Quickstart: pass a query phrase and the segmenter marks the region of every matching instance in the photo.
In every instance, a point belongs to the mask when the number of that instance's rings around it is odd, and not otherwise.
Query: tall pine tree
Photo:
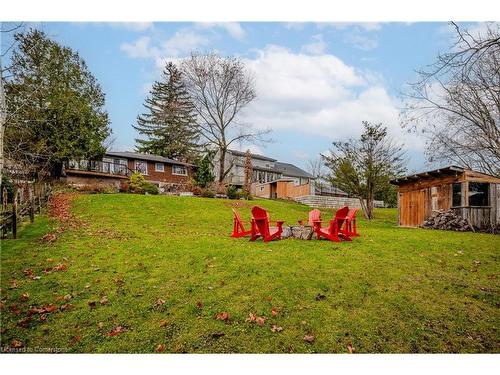
[[[144,106],[147,112],[137,117],[137,125],[132,125],[144,139],[136,139],[136,148],[138,152],[154,154],[182,161],[193,161],[196,156],[198,145],[198,132],[193,104],[185,88],[181,73],[172,62],[168,62],[163,72],[160,80],[154,83],[149,96],[145,101]]]

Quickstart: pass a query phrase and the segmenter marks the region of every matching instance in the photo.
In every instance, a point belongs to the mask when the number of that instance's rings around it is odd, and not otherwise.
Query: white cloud
[[[405,137],[399,125],[399,114],[398,103],[388,93],[376,76],[356,70],[335,56],[327,54],[312,56],[293,52],[278,46],[269,46],[260,51],[254,60],[247,60],[247,65],[254,73],[256,80],[257,99],[247,108],[245,120],[258,128],[270,128],[274,131],[273,138],[279,138],[279,133],[291,130],[305,134],[311,134],[332,140],[348,137],[358,137],[362,130],[361,122],[365,120],[375,123],[382,122],[394,137]]]
[[[153,28],[153,22],[109,22],[108,24],[112,26],[112,27],[121,28],[131,31],[137,32],[141,32],[146,31]]]
[[[324,53],[327,46],[327,45],[326,41],[325,43],[321,34],[317,34],[312,37],[313,41],[309,44],[302,46],[302,51],[311,54],[315,55],[322,54]]]
[[[121,43],[120,49],[124,51],[129,57],[136,58],[145,58],[156,57],[160,52],[158,48],[151,46],[151,38],[147,36],[144,36],[131,43]]]
[[[290,30],[299,31],[303,30],[306,25],[306,23],[304,22],[287,22],[283,24],[285,28],[286,28]]]
[[[229,35],[235,39],[243,39],[245,35],[245,31],[239,22],[202,22],[196,24],[197,27],[202,28],[221,28],[225,30]]]
[[[344,41],[349,44],[350,44],[356,48],[367,51],[375,48],[378,47],[378,41],[375,39],[364,36],[360,34],[352,33],[345,35]]]
[[[196,49],[209,43],[208,39],[202,35],[192,31],[188,30],[181,30],[176,32],[172,37],[161,43],[162,53],[167,56],[177,57],[191,51]]]
[[[354,28],[360,30],[371,32],[372,31],[378,31],[382,28],[382,24],[377,22],[320,22],[316,24],[319,29],[325,28],[332,27],[338,30],[344,30],[350,28]]]
[[[130,43],[123,43],[120,47],[129,57],[136,58],[153,58],[157,60],[164,57],[171,58],[176,58],[200,47],[207,45],[209,41],[206,37],[191,30],[186,30],[184,29],[177,32],[169,38],[158,43],[158,45],[153,45],[149,36],[141,37],[135,41]]]

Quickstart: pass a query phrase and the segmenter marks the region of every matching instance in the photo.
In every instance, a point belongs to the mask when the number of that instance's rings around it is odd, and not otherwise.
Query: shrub
[[[120,182],[120,184],[119,191],[123,193],[129,191],[129,186],[128,182],[122,182],[124,181]]]
[[[143,185],[143,189],[144,193],[155,195],[157,195],[159,194],[159,190],[158,186],[148,182],[147,182]]]
[[[144,192],[144,186],[146,183],[146,181],[143,175],[137,172],[135,172],[130,176],[128,185],[129,189],[129,192],[134,193],[143,194]]]
[[[208,198],[214,198],[215,194],[212,190],[208,189],[201,189],[200,195],[203,197]]]
[[[226,189],[226,194],[229,199],[240,199],[241,195],[241,193],[239,192],[237,187],[233,185],[228,185]]]

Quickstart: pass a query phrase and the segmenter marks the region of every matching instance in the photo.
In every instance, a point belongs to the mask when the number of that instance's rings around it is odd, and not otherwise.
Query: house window
[[[164,172],[164,164],[162,163],[155,163],[155,171],[158,172]]]
[[[264,191],[264,186],[260,186],[259,188],[261,192]]]
[[[147,175],[147,163],[146,161],[142,161],[136,160],[135,163],[135,171],[140,173],[144,175]]]
[[[299,186],[300,184],[300,178],[298,179],[296,178],[293,180],[294,186]]]
[[[471,206],[489,206],[489,201],[488,197],[489,195],[489,183],[469,182],[468,197],[469,200],[468,205]]]
[[[461,184],[462,183],[453,183],[452,190],[452,207],[457,207],[461,206],[462,189]]]
[[[182,165],[173,165],[172,168],[172,174],[177,175],[182,175],[187,176],[187,170],[186,166]]]

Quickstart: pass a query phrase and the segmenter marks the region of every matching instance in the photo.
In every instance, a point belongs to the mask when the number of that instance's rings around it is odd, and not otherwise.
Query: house
[[[252,168],[251,191],[252,195],[265,198],[293,198],[301,196],[314,194],[314,176],[292,164],[276,161],[278,160],[266,156],[250,153]],[[226,183],[239,187],[243,187],[245,176],[245,163],[246,153],[234,150],[228,150],[226,154],[225,164],[230,170],[225,179]],[[217,179],[219,174],[218,167],[218,153],[215,157],[215,166],[214,173]]]
[[[455,214],[467,219],[474,227],[483,228],[500,224],[500,179],[493,176],[457,166],[449,166],[447,167],[415,174],[391,180],[391,183],[398,186],[398,225],[403,226],[408,226],[412,227],[421,225],[435,210],[453,210]]]
[[[193,175],[194,167],[192,164],[182,162],[156,155],[147,154],[132,152],[122,152],[108,151],[101,160],[70,160],[65,167],[66,182],[71,185],[82,187],[86,185],[91,186],[98,186],[112,188],[119,188],[122,182],[126,181],[133,172],[138,172],[142,174],[146,180],[158,186],[161,192],[175,192],[184,190],[187,183]]]

